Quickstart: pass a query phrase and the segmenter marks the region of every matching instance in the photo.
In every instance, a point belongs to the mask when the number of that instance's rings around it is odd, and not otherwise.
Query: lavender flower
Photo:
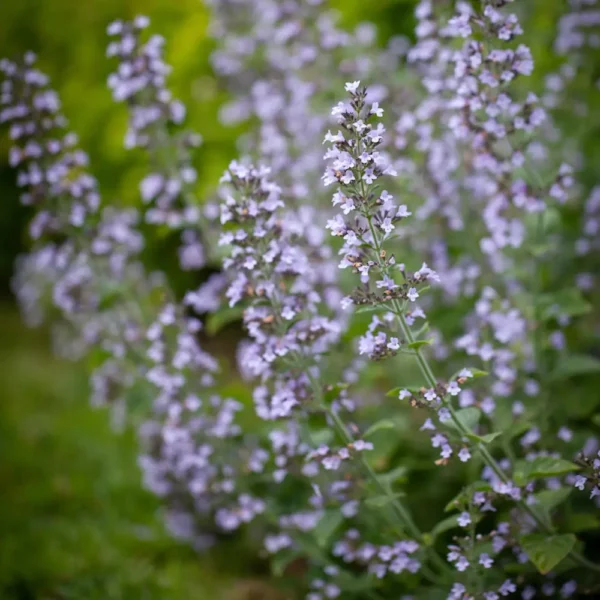
[[[99,197],[96,180],[87,172],[88,156],[77,147],[77,136],[64,130],[67,122],[61,111],[61,105],[57,94],[49,85],[49,77],[34,67],[36,56],[28,52],[20,64],[5,59],[0,62],[0,71],[6,76],[2,84],[0,123],[10,123],[10,137],[15,142],[9,152],[9,161],[12,167],[19,167],[16,184],[27,189],[21,196],[22,204],[35,206],[39,208],[30,226],[31,237],[36,240],[49,235],[68,232],[70,228],[81,228],[86,225],[88,216],[97,212],[99,205]]]
[[[222,182],[230,185],[235,196],[226,191],[221,213],[221,222],[228,227],[222,234],[220,243],[231,246],[230,255],[224,262],[224,267],[234,275],[226,292],[231,307],[244,298],[253,297],[257,300],[244,311],[244,323],[254,344],[245,356],[251,357],[250,371],[264,380],[273,378],[275,390],[268,403],[262,387],[257,389],[255,396],[259,416],[268,419],[287,417],[294,407],[311,400],[311,378],[318,378],[320,357],[338,338],[341,329],[336,322],[320,314],[321,298],[314,287],[316,278],[311,269],[311,260],[306,249],[297,243],[295,228],[280,220],[279,214],[283,206],[280,188],[267,179],[269,169],[243,165],[233,162]],[[286,370],[281,376],[276,373],[277,361],[290,356],[302,371]],[[260,302],[262,297],[269,303]]]
[[[140,182],[140,192],[143,202],[149,206],[145,214],[146,221],[155,224],[165,224],[176,230],[182,229],[182,246],[179,252],[181,265],[184,270],[201,268],[205,263],[205,252],[197,230],[203,228],[199,207],[193,193],[192,188],[197,178],[197,172],[191,162],[190,150],[202,143],[199,135],[185,131],[176,134],[170,133],[170,126],[180,126],[185,119],[186,109],[182,102],[172,97],[172,93],[166,86],[166,79],[172,68],[164,62],[163,55],[164,38],[154,34],[143,44],[141,39],[142,31],[150,25],[148,17],[138,16],[131,22],[114,21],[108,28],[108,34],[115,39],[108,44],[107,55],[119,57],[119,65],[116,71],[109,76],[108,83],[117,102],[126,102],[129,110],[129,127],[125,137],[125,147],[130,148],[141,147],[147,151],[157,167]]]

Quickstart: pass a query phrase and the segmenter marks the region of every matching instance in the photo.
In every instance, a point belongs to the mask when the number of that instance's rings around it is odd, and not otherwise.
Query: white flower
[[[353,94],[356,92],[360,84],[360,80],[352,82],[347,82],[345,85],[345,90],[350,93]]]
[[[459,451],[458,456],[461,462],[467,462],[471,457],[471,455],[468,449],[469,448],[464,447]]]
[[[461,389],[455,381],[452,381],[448,386],[447,391],[449,395],[455,396],[459,394],[461,390]]]
[[[384,112],[382,108],[379,107],[379,103],[378,102],[374,102],[370,110],[370,114],[374,114],[378,117],[382,117]]]
[[[392,350],[398,350],[400,346],[398,338],[394,337],[391,337],[389,343],[388,341],[387,347]]]
[[[417,292],[416,288],[412,287],[408,290],[407,297],[411,302],[417,301],[416,300],[419,296],[418,292]]]

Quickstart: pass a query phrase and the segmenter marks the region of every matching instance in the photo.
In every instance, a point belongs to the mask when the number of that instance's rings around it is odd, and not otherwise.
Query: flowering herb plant
[[[573,84],[582,80],[582,52],[597,41],[600,9],[594,0],[574,0],[559,25],[555,52],[565,60],[536,95],[527,81],[535,65],[514,5],[508,0],[451,3],[422,0],[417,4],[414,41],[395,38],[382,50],[369,23],[345,32],[322,0],[211,0],[217,44],[212,65],[233,98],[221,111],[225,123],[250,120],[239,151],[208,199],[196,198],[193,150],[203,140],[181,128],[187,110],[169,91],[161,36],[146,37],[147,17],[109,25],[108,57],[117,63],[107,85],[129,113],[125,147],[147,151],[150,168],[140,183],[140,212],[102,205],[96,180],[61,111],[59,99],[29,53],[21,61],[3,60],[0,121],[8,124],[22,202],[32,207],[31,252],[19,260],[13,286],[29,323],[51,322],[57,351],[89,363],[92,402],[111,406],[118,423],[129,423],[140,431],[140,466],[146,486],[162,498],[168,528],[202,552],[229,536],[246,536],[278,577],[294,577],[289,565],[302,564],[299,584],[304,598],[422,598],[477,599],[594,596],[600,585],[600,556],[593,542],[600,492],[600,453],[594,430],[600,397],[572,380],[597,377],[600,367],[589,332],[599,325],[592,306],[598,280],[592,271],[600,224],[600,195],[577,180],[582,161],[557,115]],[[170,274],[150,270],[144,249],[156,229],[179,236],[179,267],[197,274],[198,287],[180,296],[169,287]],[[234,367],[207,350],[226,323],[243,328]],[[217,273],[203,279],[201,269],[208,263]]]

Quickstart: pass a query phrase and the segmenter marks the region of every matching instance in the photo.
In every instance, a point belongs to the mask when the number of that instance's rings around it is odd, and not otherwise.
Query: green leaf
[[[549,379],[552,381],[561,381],[572,377],[600,373],[600,360],[591,355],[571,355],[561,360],[551,374]]]
[[[372,497],[367,498],[365,501],[365,505],[375,508],[381,508],[386,506],[390,504],[398,498],[404,497],[406,494],[399,492],[388,495],[383,495]]]
[[[408,348],[412,349],[417,350],[424,346],[433,344],[433,338],[429,338],[431,339],[423,340],[417,340],[408,344],[407,345]]]
[[[567,517],[565,528],[574,533],[584,532],[600,528],[600,515],[593,513],[581,513],[577,512],[570,515]]]
[[[450,516],[437,523],[430,533],[431,539],[434,540],[440,535],[445,532],[455,528],[459,527],[457,520],[457,516],[458,515],[454,514]]]
[[[573,490],[571,487],[561,487],[563,488],[543,490],[534,495],[537,502],[534,506],[538,506],[542,507],[549,512],[553,510],[561,504],[565,502]]]
[[[465,428],[472,430],[478,423],[482,412],[477,407],[468,407],[456,411],[456,417]],[[448,421],[444,423],[444,425],[462,434],[454,421]]]
[[[544,490],[534,495],[537,501],[536,506],[542,506],[549,511],[552,510],[565,501],[572,492],[572,488],[566,487],[561,487],[563,488]]]
[[[531,505],[532,510],[538,514],[543,521],[550,522],[550,517],[551,513],[556,507],[564,502],[572,492],[572,488],[562,487],[563,488],[544,490],[534,495],[536,502]]]
[[[102,291],[102,294],[97,308],[98,312],[110,309],[112,307],[122,298],[123,291],[122,286],[110,286],[106,288],[108,289]]]
[[[420,393],[420,388],[415,386],[402,386],[393,388],[384,395],[387,397],[399,398],[399,392],[404,389],[408,390],[416,396]]]
[[[553,477],[566,474],[581,469],[577,465],[569,461],[560,458],[544,457],[538,457],[531,461],[519,460],[515,465],[513,477],[517,485],[523,485],[535,479],[546,477]]]
[[[359,314],[373,312],[384,309],[388,309],[386,308],[388,307],[382,304],[378,304],[380,305],[364,305],[359,307],[355,310],[355,314]]]
[[[382,419],[371,426],[367,430],[363,435],[364,439],[368,437],[379,431],[384,430],[396,429],[397,425],[393,420],[389,419]]]
[[[206,321],[205,329],[207,334],[211,336],[215,335],[217,333],[227,325],[241,319],[243,315],[243,306],[239,304],[232,307],[226,306],[221,308],[215,312],[208,315]]]
[[[530,429],[534,426],[531,422],[522,420],[524,421],[518,421],[511,425],[505,432],[506,436],[509,440],[519,436],[524,433]]]
[[[345,390],[349,387],[349,383],[339,383],[327,386],[324,392],[323,396],[323,400],[327,406],[329,405],[339,397],[341,391]]]
[[[576,537],[572,534],[567,534],[547,536],[543,534],[531,534],[520,538],[520,544],[540,573],[545,574],[549,572],[565,558],[572,550],[576,542]]]
[[[487,376],[489,375],[489,372],[483,370],[477,369],[470,369],[470,370],[472,374],[472,379],[475,379]]]
[[[333,429],[323,429],[313,430],[309,428],[309,432],[308,433],[311,444],[317,447],[321,445],[328,445],[332,443],[335,437]]]
[[[541,318],[544,320],[550,320],[554,319],[559,315],[578,316],[589,313],[592,308],[591,304],[585,300],[580,290],[576,288],[569,288],[556,293],[548,294],[542,294],[538,300],[538,307],[541,311]]]
[[[361,577],[353,575],[347,571],[340,571],[336,578],[336,581],[342,589],[351,592],[353,596],[356,594],[363,592],[372,592],[374,586],[373,583],[372,577],[367,575]]]
[[[484,443],[488,444],[494,441],[498,437],[503,434],[501,432],[495,432],[487,434],[481,436],[474,434],[470,434],[466,436],[473,441],[479,443]]]
[[[287,569],[293,561],[303,555],[299,550],[283,549],[275,554],[270,560],[271,570],[276,577],[282,577]]]
[[[408,470],[406,466],[399,466],[389,471],[384,473],[378,474],[378,478],[384,483],[391,484],[397,482],[406,480],[406,475]]]
[[[339,509],[327,509],[322,517],[317,524],[314,531],[315,540],[320,547],[325,547],[332,536],[345,519]]]

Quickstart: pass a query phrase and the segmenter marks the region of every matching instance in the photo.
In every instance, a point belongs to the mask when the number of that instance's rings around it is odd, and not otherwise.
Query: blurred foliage
[[[163,528],[159,499],[143,489],[137,464],[137,441],[132,430],[115,434],[105,411],[93,409],[82,399],[87,397],[86,372],[76,364],[66,363],[52,356],[47,332],[26,330],[11,307],[0,305],[0,380],[2,384],[2,401],[0,405],[0,488],[2,492],[2,510],[0,514],[0,596],[3,600],[196,600],[203,598],[230,600],[282,600],[282,596],[259,579],[246,581],[242,576],[250,571],[257,572],[256,557],[246,555],[237,542],[233,553],[230,542],[221,543],[216,551],[200,556],[187,543],[175,541]]]
[[[0,29],[0,56],[16,57],[31,49],[40,56],[39,67],[48,73],[61,98],[72,128],[80,137],[82,146],[90,155],[92,172],[98,177],[105,203],[132,204],[138,203],[138,183],[146,171],[144,154],[138,151],[127,151],[123,147],[126,113],[125,106],[115,106],[105,82],[116,62],[105,57],[106,26],[116,18],[128,19],[140,13],[150,15],[153,30],[167,38],[167,60],[173,67],[169,85],[188,107],[188,126],[202,134],[206,143],[195,154],[194,163],[199,173],[198,184],[199,197],[212,188],[225,167],[235,154],[235,140],[241,131],[219,125],[218,108],[227,95],[212,73],[209,56],[214,44],[207,30],[210,18],[209,9],[199,0],[91,0],[87,2],[72,0],[21,0],[0,3],[0,22],[9,25]],[[14,174],[7,165],[8,138],[3,134],[0,138],[0,193],[4,199],[0,207],[0,231],[4,250],[0,255],[0,292],[6,295],[14,256],[26,242],[24,228],[28,212],[19,207],[14,186]],[[331,4],[340,11],[343,24],[350,27],[365,19],[373,22],[379,27],[379,39],[382,44],[392,35],[410,35],[414,25],[413,10],[416,0],[381,0],[375,3],[358,0],[332,0]],[[540,89],[543,75],[556,67],[556,57],[548,50],[554,41],[556,22],[566,5],[563,1],[528,0],[517,5],[526,12],[528,40],[538,64],[534,77],[534,88]],[[571,130],[580,132],[585,138],[585,151],[592,164],[600,155],[598,140],[599,119],[581,119],[567,106],[565,117]],[[600,101],[600,91],[589,83],[599,78],[598,65],[590,56],[587,75],[582,82],[580,100],[586,99],[593,105]]]
[[[86,397],[86,375],[78,366],[52,358],[45,332],[24,330],[13,311],[4,307],[1,321],[0,372],[2,399],[0,406],[0,484],[3,508],[0,519],[0,597],[7,600],[50,599],[172,599],[221,598],[232,584],[223,575],[216,581],[212,558],[201,558],[186,545],[176,542],[162,529],[158,500],[150,493],[142,490],[136,462],[136,438],[131,432],[115,435],[104,411],[93,410],[81,399]]]
[[[202,134],[206,143],[197,151],[194,162],[199,173],[199,193],[214,184],[233,155],[237,131],[225,129],[218,124],[217,111],[224,98],[224,92],[218,88],[210,69],[209,56],[213,41],[207,36],[208,10],[197,0],[127,0],[97,0],[93,2],[20,0],[0,3],[0,22],[11,25],[0,29],[0,56],[17,57],[29,49],[39,54],[39,65],[50,77],[61,98],[72,129],[79,135],[82,147],[89,153],[92,171],[99,180],[104,203],[133,204],[138,202],[138,183],[147,170],[143,153],[123,149],[123,138],[126,126],[126,108],[115,105],[106,84],[107,77],[116,64],[104,56],[107,42],[106,25],[118,18],[128,19],[140,13],[147,14],[153,19],[153,30],[167,37],[167,59],[174,69],[169,84],[175,94],[188,106],[189,117],[186,125]],[[15,253],[26,243],[24,228],[28,212],[19,207],[14,186],[14,174],[7,166],[8,138],[4,134],[0,138],[0,193],[4,199],[0,211],[0,234],[4,240],[0,263],[0,290],[6,294]]]
[[[136,438],[130,431],[115,437],[105,412],[88,408],[84,370],[51,358],[44,333],[24,331],[12,309],[5,308],[0,321],[0,384],[3,392],[0,407],[0,479],[4,509],[0,518],[0,597],[10,599],[145,599],[230,598],[237,600],[270,598],[258,583],[233,587],[222,572],[248,571],[247,565],[231,563],[232,549],[225,547],[226,558],[200,558],[185,545],[173,541],[162,529],[157,498],[141,490],[136,461]],[[201,133],[205,141],[193,159],[199,174],[198,195],[209,190],[235,153],[235,140],[240,130],[223,128],[217,119],[218,107],[227,95],[211,73],[209,58],[213,43],[208,34],[209,13],[199,0],[8,0],[0,4],[0,56],[13,57],[31,49],[40,55],[40,67],[50,75],[83,148],[88,152],[106,203],[137,204],[138,183],[147,168],[142,153],[123,150],[126,109],[113,103],[105,81],[115,64],[105,58],[106,25],[113,20],[147,13],[152,19],[152,30],[167,37],[167,60],[174,66],[169,85],[188,107],[188,126]],[[8,139],[0,134],[0,238],[0,294],[6,295],[16,253],[27,245],[24,228],[29,212],[19,206],[13,173],[6,164]],[[407,34],[412,30],[414,0],[333,0],[348,27],[366,18],[379,26],[382,44],[390,35]],[[528,12],[528,41],[539,64],[535,84],[539,90],[543,75],[556,67],[556,57],[549,51],[554,39],[555,23],[565,3],[546,0],[527,0],[522,4]],[[563,116],[570,129],[583,137],[582,147],[592,166],[600,159],[597,114],[582,120],[567,107]],[[426,495],[435,485],[453,485],[453,481],[429,480],[416,467],[412,477],[422,476],[417,517],[426,523],[435,511]],[[597,105],[600,92],[588,83],[598,77],[598,65],[590,58],[579,99]],[[402,448],[416,459],[427,444],[425,439],[419,447]],[[583,173],[589,184],[598,176],[594,168]],[[404,432],[416,425],[405,422]]]

